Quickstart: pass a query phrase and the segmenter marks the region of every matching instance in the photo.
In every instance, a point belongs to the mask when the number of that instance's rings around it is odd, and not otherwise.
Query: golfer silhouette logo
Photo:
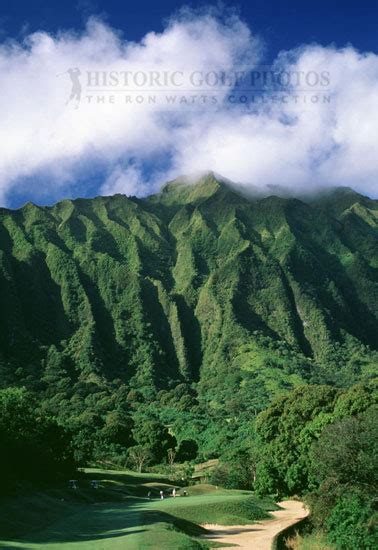
[[[80,79],[81,72],[79,68],[70,68],[64,72],[57,75],[57,76],[61,76],[66,74],[70,77],[72,87],[71,88],[70,98],[66,101],[66,105],[74,101],[75,106],[77,110],[80,103],[82,91],[82,87]]]

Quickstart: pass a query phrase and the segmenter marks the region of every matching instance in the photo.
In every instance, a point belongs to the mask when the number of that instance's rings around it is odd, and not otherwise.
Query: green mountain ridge
[[[345,187],[307,200],[274,196],[249,198],[210,172],[193,184],[181,179],[168,183],[159,194],[143,199],[121,195],[62,201],[49,208],[28,204],[16,211],[0,209],[0,362],[2,385],[24,385],[47,396],[57,408],[62,400],[74,400],[74,407],[85,411],[87,396],[122,387],[138,389],[145,397],[181,384],[195,385],[197,393],[218,411],[233,389],[249,403],[256,399],[256,408],[265,407],[273,395],[309,380],[347,385],[373,374],[377,366],[378,300],[378,203]]]

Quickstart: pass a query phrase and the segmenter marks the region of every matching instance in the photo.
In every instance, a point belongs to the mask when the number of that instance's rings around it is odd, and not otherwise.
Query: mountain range
[[[85,388],[83,396],[105,385],[132,387],[146,395],[182,384],[194,384],[200,394],[217,409],[232,389],[259,409],[276,394],[306,381],[335,383],[344,386],[373,374],[377,367],[378,327],[378,203],[345,187],[306,197],[244,195],[242,190],[210,172],[191,184],[184,177],[166,184],[159,193],[144,199],[119,195],[89,199],[64,200],[49,208],[29,203],[19,210],[0,209],[0,362],[2,386],[23,385],[59,399],[79,384]]]

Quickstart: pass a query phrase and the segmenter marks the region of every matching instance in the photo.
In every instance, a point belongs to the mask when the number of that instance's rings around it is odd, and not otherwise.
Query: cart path
[[[209,534],[203,535],[205,539],[232,545],[237,545],[237,550],[271,550],[272,544],[275,536],[279,533],[308,516],[309,513],[302,502],[293,500],[288,500],[277,503],[282,509],[271,513],[274,519],[265,520],[247,525],[240,525],[226,526],[210,524],[204,524],[203,527],[209,530]]]

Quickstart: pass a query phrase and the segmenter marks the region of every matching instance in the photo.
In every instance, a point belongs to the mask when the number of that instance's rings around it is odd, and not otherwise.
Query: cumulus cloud
[[[101,190],[104,195],[113,195],[118,193],[125,194],[129,196],[142,195],[146,195],[151,189],[149,185],[144,182],[144,180],[141,169],[134,165],[129,165],[125,167],[119,164],[117,164],[108,176],[101,187]]]
[[[326,93],[320,90],[319,101],[312,102],[314,86],[304,85],[285,88],[285,102],[270,89],[267,95],[270,101],[250,103],[254,90],[247,89],[248,103],[241,99],[242,91],[221,82],[215,87],[202,76],[233,75],[242,67],[251,71],[261,65],[263,52],[261,42],[236,15],[219,17],[219,13],[194,13],[187,10],[169,21],[162,33],[149,32],[140,42],[132,42],[100,20],[90,18],[83,33],[61,32],[54,36],[41,32],[29,35],[22,44],[14,41],[0,44],[0,106],[2,114],[0,128],[0,201],[3,205],[27,182],[29,195],[36,198],[69,195],[79,176],[83,184],[82,192],[75,187],[75,195],[86,194],[85,173],[95,166],[101,167],[104,177],[98,191],[104,194],[119,192],[140,195],[156,190],[161,183],[177,175],[211,169],[236,182],[263,187],[273,184],[302,190],[325,185],[349,185],[370,195],[377,195],[378,156],[376,150],[378,139],[378,56],[372,53],[361,54],[351,47],[340,50],[313,45],[282,53],[276,61],[276,68],[296,74],[328,72],[329,84]]]
[[[378,56],[371,54],[360,54],[350,47],[342,50],[312,46],[302,48],[280,60],[288,72],[307,74],[310,70],[319,73],[325,70],[329,73],[329,91],[316,94],[306,91],[293,90],[291,96],[297,96],[297,101],[285,94],[286,103],[275,102],[270,108],[252,112],[225,110],[202,120],[203,125],[198,126],[194,120],[180,132],[180,141],[174,171],[202,170],[209,167],[235,181],[261,186],[276,185],[302,190],[317,187],[347,185],[371,195],[378,196]],[[312,96],[317,100],[312,103]]]

